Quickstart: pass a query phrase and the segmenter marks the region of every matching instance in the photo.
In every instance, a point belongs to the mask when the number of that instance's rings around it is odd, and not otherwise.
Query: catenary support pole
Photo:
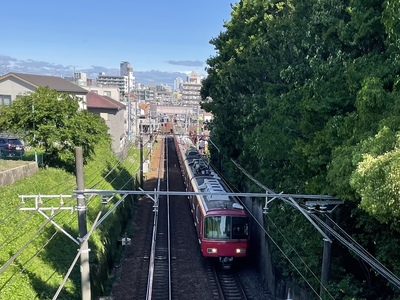
[[[84,185],[83,158],[83,152],[82,147],[75,147],[75,154],[76,165],[77,201],[78,222],[79,232],[80,250],[81,272],[81,282],[82,300],[91,300],[90,273],[88,240],[83,238],[87,235],[87,228],[86,213],[87,209],[85,196],[83,192],[85,188]]]
[[[329,279],[330,265],[331,252],[332,242],[325,239],[323,239],[324,243],[323,248],[323,254],[322,263],[321,278],[320,295],[321,299],[323,299],[325,294],[326,285],[327,285]],[[329,218],[326,218],[326,223],[329,227],[333,227],[333,225]],[[327,230],[326,233],[330,238],[331,236]]]
[[[140,179],[139,183],[141,188],[143,189],[143,162],[144,164],[143,157],[143,150],[144,152],[143,145],[143,138],[141,133],[140,136]]]

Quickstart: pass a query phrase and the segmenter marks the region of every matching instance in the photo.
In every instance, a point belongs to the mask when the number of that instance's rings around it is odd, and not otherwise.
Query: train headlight
[[[217,253],[217,248],[207,248],[207,253]]]
[[[243,254],[247,251],[243,248],[237,248],[236,250],[236,254]]]

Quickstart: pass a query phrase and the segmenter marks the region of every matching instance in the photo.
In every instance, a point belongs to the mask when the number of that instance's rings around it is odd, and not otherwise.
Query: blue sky
[[[55,75],[70,70],[71,74],[75,70],[94,72],[103,69],[117,71],[121,61],[129,61],[135,71],[187,72],[193,70],[204,74],[205,59],[214,55],[215,51],[208,41],[224,30],[223,23],[230,19],[231,8],[230,3],[236,3],[236,0],[149,0],[79,1],[75,0],[63,1],[46,0],[28,1],[15,1],[2,2],[1,17],[2,25],[0,29],[1,44],[0,51],[0,74],[8,73],[5,71],[39,73],[47,73]]]

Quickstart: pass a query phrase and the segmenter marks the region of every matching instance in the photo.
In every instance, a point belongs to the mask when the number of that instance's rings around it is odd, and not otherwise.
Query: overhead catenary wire
[[[37,256],[37,255],[49,242],[59,231],[57,230],[54,234],[45,244],[36,254],[32,256],[32,259]],[[15,260],[16,257],[25,249],[27,245],[24,245],[24,247],[20,248],[17,252],[11,259],[11,260]],[[21,203],[14,211],[13,213],[16,213],[21,207]],[[125,184],[122,185],[124,186],[129,183],[132,179],[133,178],[129,178]],[[4,271],[9,265],[10,264],[8,264],[7,264],[3,266]],[[52,217],[53,218],[62,212],[57,212],[59,213],[55,213]],[[4,220],[8,219],[11,215],[11,214],[2,219]],[[120,159],[117,163],[118,166],[121,162],[121,160]],[[113,172],[109,172],[108,171],[107,176],[111,174]],[[24,219],[25,223],[30,219]],[[22,226],[18,226],[18,227],[21,231]],[[75,216],[71,218],[76,220],[76,216]],[[70,190],[73,190],[73,187],[71,186]],[[50,218],[46,223],[50,222]],[[60,185],[62,184],[58,184],[55,188]],[[69,200],[74,202],[74,199]],[[114,182],[115,178],[111,180]],[[16,236],[14,231],[14,238]],[[12,236],[8,237],[10,238],[9,241],[12,237]],[[32,219],[33,215],[33,213],[31,217]],[[121,172],[117,173],[120,174]],[[71,219],[70,222],[72,222]],[[29,240],[32,241],[32,239]]]
[[[299,275],[310,288],[315,295],[320,299],[322,299],[318,293],[312,285],[305,276],[288,256],[283,249],[279,246],[277,242],[257,219],[248,208],[244,205],[248,213],[257,224],[262,231],[267,235],[269,239],[276,247],[282,254],[285,258],[296,271]],[[278,230],[281,235],[286,241],[290,247],[300,259],[306,268],[323,288],[327,293],[327,294],[331,299],[335,299],[323,284],[322,284],[320,280],[306,263],[296,250],[290,243],[279,229],[272,220],[268,217],[272,223]],[[254,177],[249,174],[242,168],[242,170],[246,172],[258,185],[264,187],[262,184],[257,181]],[[293,203],[290,201],[286,201],[290,206],[294,207]],[[221,179],[225,180],[222,177]],[[269,191],[272,193],[272,190]]]
[[[275,223],[269,216],[267,216],[270,223],[274,225],[275,228],[278,232],[284,239],[285,241],[294,252],[299,259],[300,259],[302,263],[317,281],[324,289],[331,298],[334,299],[334,298],[329,291],[314,272],[312,270],[298,252]],[[311,286],[311,284],[306,281],[309,286]],[[272,236],[271,238],[268,232],[268,236],[272,239]],[[317,293],[313,288],[313,290],[317,295]],[[276,245],[277,244],[274,240],[274,244]],[[264,228],[262,229],[266,231]],[[291,263],[292,265],[295,263]],[[281,251],[281,248],[277,248],[280,249]],[[304,278],[303,275],[302,278]]]
[[[315,213],[307,213],[310,217],[318,223],[327,231],[350,250],[356,254],[363,260],[367,263],[376,271],[391,283],[398,288],[400,288],[400,278],[394,274],[369,253],[348,234],[326,214],[324,214],[334,226],[343,235],[341,235],[331,227],[315,215]],[[260,183],[237,163],[233,160],[231,160],[244,174],[260,187],[272,193],[272,191]],[[306,215],[300,207],[296,207],[301,210],[304,215]],[[279,197],[280,199],[285,200],[285,197]],[[294,203],[294,199],[290,202]]]
[[[314,214],[312,214],[312,218],[314,219],[323,226],[324,226],[327,231],[350,250],[356,254],[363,260],[367,263],[376,271],[391,283],[395,286],[400,289],[400,278],[395,275],[375,258],[369,253],[359,244],[352,238],[348,234],[344,234],[344,232],[335,222],[335,228],[337,228],[344,236],[341,235]]]
[[[58,296],[65,284],[71,272],[81,254],[82,250],[80,248],[72,263],[66,274],[63,279],[63,280],[55,294],[53,298],[53,300],[57,299]],[[95,228],[95,226],[92,226],[92,227],[86,235],[82,238],[84,240],[82,241],[87,241],[93,232]],[[94,222],[94,224],[96,224],[102,213],[105,205],[104,206],[104,202],[101,209],[98,213]]]
[[[26,242],[24,244],[0,269],[0,275],[12,264],[19,255],[33,240],[45,227],[50,221],[51,220],[46,220],[39,228],[30,239]]]
[[[52,235],[46,242],[37,252],[24,262],[20,265],[24,266],[21,268],[19,273],[22,274],[27,271],[27,266],[31,265],[31,263],[33,260],[35,258],[41,253],[50,242],[57,234],[57,231],[52,234]],[[8,285],[13,284],[17,279],[16,275],[12,277],[14,278],[10,281],[8,281]],[[53,273],[52,273],[45,282],[51,278],[55,274]],[[0,296],[1,294],[1,288],[0,290]]]

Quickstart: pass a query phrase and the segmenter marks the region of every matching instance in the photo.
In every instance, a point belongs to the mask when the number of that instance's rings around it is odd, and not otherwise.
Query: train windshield
[[[204,238],[227,239],[246,239],[248,236],[248,225],[247,218],[243,217],[219,216],[214,216],[210,217],[206,217],[204,224]]]

